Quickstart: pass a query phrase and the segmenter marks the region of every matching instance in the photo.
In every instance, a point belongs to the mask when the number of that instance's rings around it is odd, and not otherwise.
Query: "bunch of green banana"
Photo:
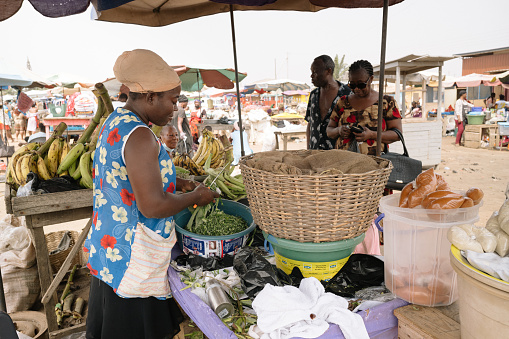
[[[191,174],[196,176],[207,175],[205,171],[202,167],[197,165],[187,154],[176,154],[173,160],[174,165],[188,170]]]
[[[217,177],[216,181],[214,183],[210,188],[214,190],[216,189],[216,187],[220,189],[221,195],[225,198],[236,201],[247,197],[245,188],[241,174],[231,177],[234,167],[229,165],[222,173],[220,173],[221,169],[208,169],[207,172],[209,175],[204,182],[205,185],[209,186],[212,181]]]
[[[215,138],[212,132],[204,129],[202,133],[202,140],[199,146],[197,151],[192,159],[198,166],[204,166],[208,159],[210,158],[210,168],[217,168],[222,167],[227,164],[226,160],[226,156],[225,148],[222,142]]]
[[[46,168],[46,164],[44,164],[44,158],[46,155],[49,164],[49,157],[47,154],[52,145],[56,140],[59,145],[61,144],[61,134],[66,130],[67,126],[66,124],[62,122],[55,129],[53,133],[45,143],[41,145],[37,143],[30,143],[23,146],[14,153],[9,164],[8,183],[16,189],[20,186],[26,184],[27,174],[30,172],[37,174],[41,179],[46,180],[50,177],[49,172],[44,170]],[[44,167],[40,165],[41,161]]]

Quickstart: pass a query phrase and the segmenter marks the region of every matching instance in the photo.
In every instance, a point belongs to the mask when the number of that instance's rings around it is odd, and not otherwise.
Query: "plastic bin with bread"
[[[385,281],[387,288],[400,298],[415,304],[426,306],[444,306],[453,303],[458,297],[456,281],[457,276],[452,267],[449,260],[450,244],[447,236],[450,229],[458,227],[459,234],[474,225],[479,219],[479,208],[482,204],[483,192],[475,187],[465,191],[452,189],[441,175],[436,174],[432,168],[421,173],[415,181],[405,186],[400,194],[395,194],[383,197],[380,202],[380,209],[384,214],[384,237]],[[489,238],[488,249],[493,249],[493,238]]]

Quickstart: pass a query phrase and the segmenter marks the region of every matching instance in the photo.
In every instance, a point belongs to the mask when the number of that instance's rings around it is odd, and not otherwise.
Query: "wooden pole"
[[[439,120],[439,116],[441,119],[441,115],[442,97],[443,88],[442,79],[442,66],[439,66],[439,71],[438,90],[438,101],[437,114],[437,118],[435,119]]]
[[[386,45],[387,31],[388,9],[388,0],[384,0],[383,14],[382,33],[381,49],[380,64],[380,76],[379,83],[383,83],[385,75],[385,63]],[[381,151],[382,128],[383,114],[383,89],[384,88],[380,87],[379,92],[379,97],[377,129],[378,133],[377,134],[376,155],[380,157]]]
[[[234,21],[233,6],[234,5],[230,4],[230,16],[232,36],[233,52],[234,57],[235,75],[236,86],[237,98],[237,104],[239,120],[240,143],[241,145],[241,156],[245,155],[244,147],[243,134],[243,129],[241,113],[240,90],[238,75],[239,69],[238,71],[237,56],[236,45],[235,30]]]

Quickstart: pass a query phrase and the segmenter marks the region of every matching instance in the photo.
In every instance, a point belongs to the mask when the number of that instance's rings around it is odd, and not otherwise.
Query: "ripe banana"
[[[92,177],[90,171],[91,153],[90,151],[83,154],[80,159],[80,172],[82,177],[80,183],[82,182],[83,183],[83,187],[88,188],[92,188],[93,186],[93,182]]]
[[[59,160],[60,164],[65,158],[69,152],[70,150],[70,146],[68,142],[64,140],[61,152],[60,161]]]
[[[71,167],[71,165],[77,161],[84,151],[85,147],[83,143],[78,143],[72,148],[71,148],[61,162],[56,172],[58,174],[60,174],[67,170]]]
[[[49,172],[47,168],[43,157],[42,156],[38,156],[37,162],[37,166],[39,177],[43,180],[47,180],[51,179],[50,173]]]
[[[48,154],[48,171],[51,177],[55,177],[57,173],[58,165],[59,167],[60,151],[60,141],[59,139],[55,139],[52,143],[49,149]]]
[[[27,176],[29,174],[30,170],[30,160],[32,156],[32,154],[26,154],[19,160],[20,166],[20,172],[22,185],[25,185]]]
[[[13,154],[11,158],[9,163],[9,167],[16,182],[17,182],[16,178],[15,167],[18,161],[21,157],[21,156],[25,154],[29,151],[36,149],[39,146],[38,143],[33,142],[35,143],[31,143],[24,145]]]
[[[27,155],[28,154],[25,154],[16,162],[15,167],[15,171],[16,175],[15,177],[16,181],[20,187],[21,186],[24,185],[26,181],[26,177],[24,180],[23,177],[21,169],[21,161],[23,157]]]

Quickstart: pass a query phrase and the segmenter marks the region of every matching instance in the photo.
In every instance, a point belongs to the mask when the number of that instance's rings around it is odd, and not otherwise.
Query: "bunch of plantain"
[[[15,152],[9,165],[8,183],[16,189],[20,186],[26,184],[26,177],[29,172],[37,174],[41,180],[48,180],[55,177],[67,175],[73,177],[83,188],[93,188],[92,174],[93,168],[93,157],[100,130],[102,125],[108,116],[114,110],[109,97],[107,91],[102,83],[97,83],[95,87],[94,93],[98,99],[98,108],[90,123],[76,143],[72,146],[61,136],[68,126],[63,122],[58,125],[50,138],[43,144],[32,143],[25,145]]]
[[[67,173],[80,184],[79,185],[85,188],[93,188],[93,158],[100,131],[106,119],[113,110],[110,99],[103,84],[97,83],[95,87],[94,93],[98,99],[98,108],[90,124],[78,140],[74,146],[67,151],[66,155],[62,157],[61,161],[56,171],[57,175],[63,175]]]
[[[215,138],[212,132],[206,129],[204,129],[202,133],[202,140],[199,146],[197,151],[192,159],[198,166],[204,166],[208,159],[210,159],[210,168],[216,168],[222,167],[229,162],[227,162],[227,157],[229,153],[229,149],[225,148],[223,142],[222,142]]]
[[[56,175],[51,176],[46,163],[45,157],[48,164],[50,163],[54,166],[53,162],[56,157],[60,157],[61,151],[65,142],[61,136],[68,126],[62,122],[55,129],[53,133],[47,141],[41,145],[34,142],[24,145],[14,153],[9,163],[9,173],[7,177],[7,182],[16,189],[18,187],[26,184],[27,177],[28,173],[32,172],[38,175],[42,180],[46,180]],[[52,150],[53,143],[55,145]]]
[[[204,175],[208,175],[202,167],[197,165],[190,156],[184,153],[185,154],[176,154],[173,159],[173,162],[175,166],[180,167],[189,171],[191,175],[199,176]]]

